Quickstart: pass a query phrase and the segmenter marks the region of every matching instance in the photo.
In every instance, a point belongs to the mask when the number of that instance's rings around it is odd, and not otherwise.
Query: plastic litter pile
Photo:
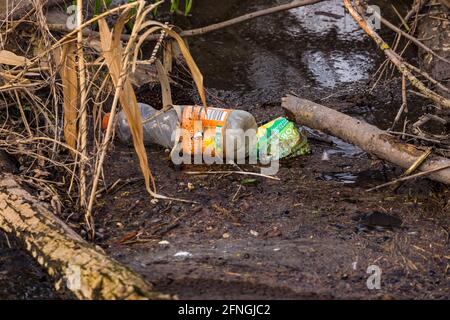
[[[143,119],[144,135],[145,144],[157,144],[172,150],[178,143],[183,153],[194,155],[198,153],[224,157],[232,150],[237,157],[247,157],[256,149],[258,158],[277,160],[289,157],[294,157],[309,154],[310,148],[305,131],[284,117],[277,118],[263,125],[258,128],[255,119],[250,113],[241,110],[223,109],[209,107],[205,108],[197,106],[176,106],[172,109],[162,113],[147,104],[139,104],[140,111]],[[132,140],[130,129],[124,114],[121,111],[118,115],[118,122],[116,128],[117,135],[122,143],[131,144]],[[255,132],[254,144],[250,143],[248,132]],[[233,150],[226,149],[231,145]]]

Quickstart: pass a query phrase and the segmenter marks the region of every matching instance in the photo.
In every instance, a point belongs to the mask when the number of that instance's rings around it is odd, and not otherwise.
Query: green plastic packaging
[[[305,132],[297,127],[295,123],[290,121],[283,117],[280,117],[269,122],[258,128],[257,136],[258,138],[258,150],[259,158],[269,158],[272,160],[279,160],[279,159],[295,157],[309,154],[311,151]],[[278,140],[278,147],[274,147],[275,140]]]

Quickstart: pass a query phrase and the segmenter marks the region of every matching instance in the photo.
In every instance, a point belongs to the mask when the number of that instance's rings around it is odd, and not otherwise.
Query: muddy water
[[[334,0],[258,19],[241,25],[193,39],[190,43],[193,54],[203,72],[208,91],[228,104],[245,108],[279,101],[280,97],[288,92],[294,92],[307,98],[318,101],[331,95],[338,96],[364,88],[371,75],[383,60],[373,43],[360,31],[352,20],[345,12],[339,0]],[[39,267],[27,256],[18,250],[10,249],[0,233],[0,299],[56,298],[51,282]],[[218,1],[202,0],[195,0],[192,19],[183,22],[190,27],[197,27],[206,25],[276,4],[278,1],[258,0],[247,1],[237,0]],[[351,111],[370,121],[386,126],[391,121],[396,109],[386,113],[386,108],[376,109],[363,103],[356,109]],[[324,173],[323,180],[341,180],[345,183],[352,183],[358,178],[353,176],[340,175],[331,172]],[[375,1],[381,8],[382,14],[393,21],[396,21],[389,1]],[[359,150],[337,143],[338,148],[329,152],[343,152],[352,156],[360,155]],[[405,10],[408,1],[397,1],[396,6],[400,11]]]
[[[273,15],[259,18],[246,23],[194,39],[190,42],[192,51],[205,77],[206,85],[212,93],[232,105],[246,106],[279,101],[281,96],[288,92],[294,92],[304,97],[317,101],[329,96],[336,96],[353,93],[362,89],[384,59],[373,43],[346,12],[340,0],[331,0]],[[198,27],[275,5],[280,1],[259,0],[255,1],[221,1],[197,0],[195,4],[194,15],[190,20],[192,27]],[[393,107],[391,112],[386,113],[386,108],[374,110],[369,105],[362,105],[354,112],[379,125],[390,124],[397,108]],[[373,1],[379,6],[382,15],[392,21],[398,20],[392,8],[391,1]],[[395,6],[401,12],[407,10],[409,1],[396,1]],[[381,34],[388,40],[392,40],[392,34],[382,29]]]
[[[289,11],[286,13],[258,19],[241,26],[193,40],[192,45],[193,52],[205,74],[207,87],[216,89],[221,96],[240,104],[262,102],[277,98],[284,93],[291,90],[309,92],[311,97],[320,92],[333,90],[368,78],[369,72],[374,66],[378,56],[373,52],[367,52],[367,45],[362,33],[352,21],[351,17],[345,14],[340,1],[331,1]],[[268,6],[267,1],[245,1],[233,13],[238,15]]]
[[[374,96],[373,101],[366,100],[373,75],[385,58],[373,42],[358,26],[344,9],[341,0],[331,0],[273,15],[259,18],[255,20],[190,40],[191,50],[204,75],[206,85],[214,103],[217,97],[224,105],[251,110],[254,105],[279,104],[282,95],[292,92],[303,97],[334,107],[333,103],[341,98],[360,96],[360,101],[351,100],[343,111],[363,119],[382,128],[389,128],[398,110],[398,103],[384,87]],[[228,1],[224,4],[205,0],[197,0],[195,4],[194,15],[189,21],[192,28],[203,26],[254,11],[276,5],[279,1],[260,0],[256,1]],[[331,138],[334,145],[324,156],[341,155],[352,157],[364,156],[363,151],[336,138]],[[398,21],[391,1],[373,1],[383,16],[391,21]],[[325,173],[323,179],[353,184],[359,179],[350,173]],[[395,7],[401,12],[407,11],[411,1],[396,1]],[[394,40],[392,32],[381,27],[379,33],[390,43]],[[413,58],[415,51],[411,50],[406,53]]]

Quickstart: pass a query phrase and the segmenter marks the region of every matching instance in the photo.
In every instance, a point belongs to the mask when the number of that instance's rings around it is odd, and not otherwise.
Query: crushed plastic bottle
[[[175,145],[177,129],[181,129],[181,145],[183,153],[194,154],[202,153],[213,156],[228,155],[227,146],[233,146],[233,155],[240,157],[248,156],[252,144],[250,140],[253,131],[255,139],[258,128],[255,119],[250,113],[240,110],[223,109],[210,107],[206,109],[198,106],[176,106],[172,109],[160,114],[151,105],[139,103],[139,108],[143,119],[144,139],[144,144],[158,144],[171,150]],[[130,129],[124,113],[122,111],[118,114],[117,135],[121,142],[125,144],[132,144],[132,138]]]

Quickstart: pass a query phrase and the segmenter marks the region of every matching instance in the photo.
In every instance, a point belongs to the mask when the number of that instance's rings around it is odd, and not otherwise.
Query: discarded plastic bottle
[[[180,134],[182,151],[189,154],[207,153],[213,156],[229,156],[226,146],[229,145],[233,147],[233,154],[239,158],[248,156],[251,147],[252,129],[255,139],[258,128],[255,119],[250,113],[240,110],[223,109],[208,107],[207,109],[197,106],[176,106],[172,109],[157,115],[158,110],[147,104],[139,103],[139,108],[143,119],[144,139],[144,144],[157,144],[172,150],[176,142],[176,129],[182,129]],[[132,138],[129,125],[122,110],[118,115],[117,135],[122,143],[131,144]]]
[[[151,144],[157,144],[170,149],[174,146],[172,139],[172,134],[176,131],[178,124],[178,117],[177,112],[173,109],[157,115],[158,110],[155,109],[147,104],[139,103],[138,105],[142,118],[144,122],[143,126],[144,132],[144,142],[146,145]],[[118,121],[116,131],[117,135],[121,142],[128,145],[132,144],[132,137],[129,125],[125,115],[123,111],[118,113]]]

